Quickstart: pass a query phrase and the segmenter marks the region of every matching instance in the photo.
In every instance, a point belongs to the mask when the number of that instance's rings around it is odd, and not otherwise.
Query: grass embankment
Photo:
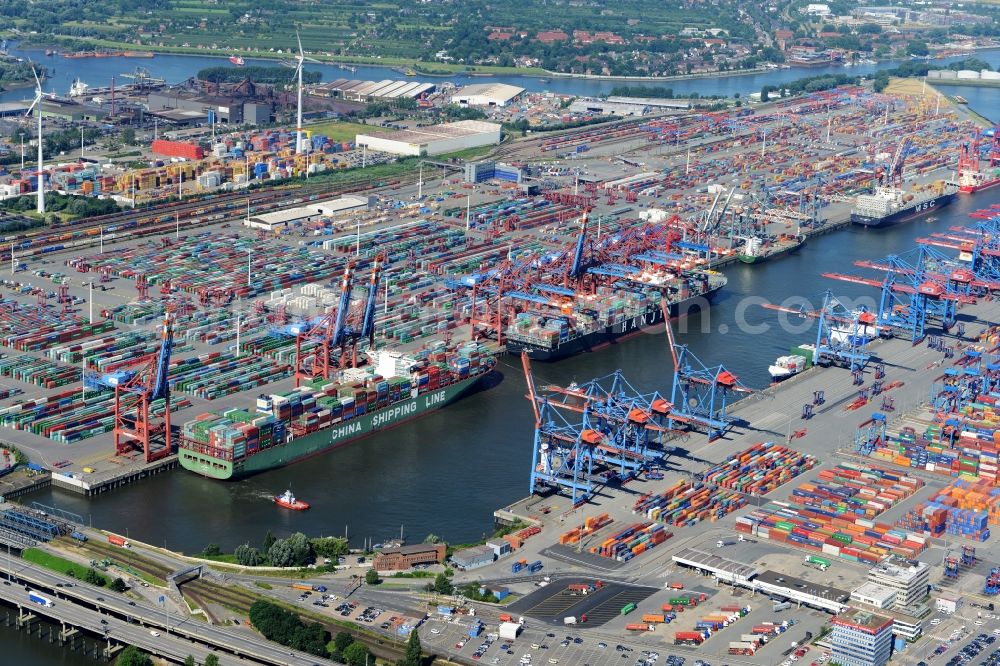
[[[312,133],[327,136],[332,142],[354,142],[357,134],[373,134],[387,132],[387,128],[358,123],[336,121],[303,126],[303,129],[311,131]]]
[[[29,562],[62,574],[67,574],[82,581],[86,576],[90,568],[73,562],[41,550],[36,548],[28,548],[23,551],[22,558]],[[105,580],[104,586],[111,582],[107,576],[98,572],[98,575]]]

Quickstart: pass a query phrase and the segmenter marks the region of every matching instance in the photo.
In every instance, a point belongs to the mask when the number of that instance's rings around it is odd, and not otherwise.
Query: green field
[[[25,560],[56,572],[65,574],[69,574],[82,581],[88,572],[89,567],[84,566],[54,555],[36,548],[28,548],[23,551],[22,556]],[[110,579],[102,574],[98,573],[105,579],[105,584],[110,583]]]
[[[332,142],[354,142],[357,134],[371,134],[389,131],[385,128],[358,123],[334,121],[309,125],[304,125],[303,129],[308,130],[315,134],[319,134],[329,137]]]
[[[6,20],[0,31],[11,36],[15,29],[35,43],[58,45],[70,51],[96,46],[174,52],[283,58],[296,46],[296,32],[309,56],[328,62],[358,62],[419,68],[425,71],[541,74],[540,68],[514,68],[516,57],[527,56],[537,59],[545,69],[567,71],[575,54],[630,53],[636,49],[635,36],[673,36],[684,27],[725,29],[731,37],[756,38],[751,21],[735,11],[742,4],[737,0],[717,0],[717,11],[707,11],[698,3],[663,3],[656,0],[621,0],[615,3],[551,3],[547,0],[523,0],[516,7],[480,0],[457,3],[434,3],[412,0],[330,0],[320,3],[297,0],[272,0],[267,3],[239,0],[208,4],[195,0],[163,0],[138,7],[133,0],[52,0],[26,5],[22,0],[0,0],[0,13]],[[585,42],[548,45],[534,38],[537,33],[553,29],[615,32],[624,42],[595,45]],[[506,26],[515,29],[517,37],[503,41],[485,39],[494,26]]]

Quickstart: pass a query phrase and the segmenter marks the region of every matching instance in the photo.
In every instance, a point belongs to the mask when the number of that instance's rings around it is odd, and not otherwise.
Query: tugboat
[[[304,501],[298,500],[295,497],[289,489],[282,494],[274,497],[274,502],[279,506],[292,510],[301,511],[309,509],[310,505]]]

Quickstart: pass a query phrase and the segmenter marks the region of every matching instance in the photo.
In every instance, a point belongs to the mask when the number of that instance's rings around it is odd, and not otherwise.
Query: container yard
[[[760,271],[846,224],[855,198],[891,160],[903,189],[918,193],[949,177],[974,124],[926,99],[894,97],[850,87],[753,108],[644,118],[504,143],[487,158],[503,161],[481,169],[428,163],[399,179],[338,188],[320,183],[232,192],[238,186],[390,159],[308,131],[310,156],[294,154],[294,134],[285,128],[222,134],[212,143],[158,141],[148,168],[112,174],[97,166],[50,168],[48,187],[145,201],[182,190],[184,201],[9,236],[13,270],[0,303],[0,435],[53,470],[54,483],[91,495],[160,470],[202,485],[280,470],[290,487],[310,456],[339,456],[338,446],[364,447],[367,435],[397,427],[427,443],[435,436],[410,420],[518,379],[518,360],[526,372],[530,402],[510,405],[510,420],[536,418],[533,442],[512,442],[506,454],[530,464],[531,496],[496,512],[510,533],[488,540],[481,568],[454,570],[458,582],[485,581],[511,599],[423,620],[420,638],[446,655],[466,657],[478,639],[489,644],[477,657],[597,664],[636,648],[722,663],[728,658],[768,664],[819,656],[813,641],[829,617],[859,603],[851,597],[873,566],[889,561],[930,563],[936,585],[940,563],[962,543],[982,551],[948,589],[992,595],[997,577],[984,565],[997,519],[995,367],[1000,339],[988,294],[1000,288],[992,266],[994,216],[925,240],[936,249],[905,266],[857,254],[879,278],[849,276],[891,305],[874,309],[875,324],[851,308],[798,313],[810,322],[796,348],[816,355],[802,372],[776,387],[749,387],[726,366],[695,359],[688,337],[670,337],[656,388],[635,389],[626,369],[592,381],[581,373],[557,385],[558,364],[531,364],[632,345],[636,332],[662,332],[665,321],[734,296],[727,271]],[[384,620],[378,595],[362,586],[345,616],[362,624]],[[384,632],[403,636],[419,623],[419,614],[395,610]],[[361,204],[340,214],[322,208],[352,189]],[[348,590],[354,558],[340,572],[316,573]],[[422,455],[401,433],[395,457]],[[465,415],[462,436],[476,437],[475,420]],[[891,329],[895,337],[844,334]],[[344,615],[335,602],[314,612]]]
[[[71,388],[74,366],[102,376],[156,352],[156,331],[144,337],[134,327],[156,327],[169,307],[177,321],[168,375],[170,388],[201,413],[223,400],[225,410],[253,406],[258,389],[289,390],[292,376],[302,375],[300,353],[320,354],[325,348],[317,338],[296,333],[343,304],[347,354],[364,362],[362,326],[377,346],[416,351],[470,339],[488,339],[501,348],[549,360],[591,349],[661,322],[665,298],[673,316],[691,300],[725,291],[726,277],[711,269],[733,262],[748,243],[767,244],[797,229],[806,235],[837,226],[847,215],[844,200],[865,184],[862,176],[875,162],[860,146],[894,149],[893,127],[934,128],[914,133],[906,154],[907,183],[917,187],[940,166],[950,163],[970,124],[917,98],[890,98],[851,87],[758,109],[623,121],[614,130],[588,129],[517,145],[507,152],[531,148],[544,158],[571,152],[587,174],[529,161],[524,169],[547,180],[545,193],[532,197],[502,181],[472,184],[434,177],[416,185],[422,200],[382,193],[371,209],[295,223],[275,235],[218,226],[241,222],[274,208],[322,200],[321,188],[307,187],[293,199],[278,191],[253,192],[247,197],[220,192],[211,200],[171,203],[155,215],[143,212],[99,218],[59,231],[28,232],[14,242],[14,253],[25,263],[63,261],[68,270],[11,282],[11,312],[4,345],[23,354],[45,354],[44,360],[11,356],[2,370],[32,400],[31,388]],[[294,175],[305,169],[289,130],[271,129],[220,134],[211,146],[183,140],[159,140],[152,148],[164,163],[116,178],[116,191],[170,189],[217,174],[219,183]],[[735,492],[716,499],[722,516],[740,503],[740,493],[757,496],[786,481],[793,466],[781,465],[779,478],[719,482],[716,469],[705,482]],[[353,147],[308,130],[311,169],[347,154]],[[112,188],[97,166],[54,166],[51,179],[68,178]],[[370,284],[379,252],[384,253],[376,291]],[[715,184],[729,173],[742,174],[736,187]],[[629,174],[629,156],[642,154],[644,165]],[[856,129],[875,119],[883,121],[864,136]],[[347,296],[339,279],[349,267],[351,278]],[[94,431],[86,418],[73,431]]]

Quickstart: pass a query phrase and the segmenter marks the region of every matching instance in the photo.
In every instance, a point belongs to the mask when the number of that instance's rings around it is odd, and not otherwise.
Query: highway
[[[126,644],[133,644],[149,652],[182,662],[189,653],[201,661],[210,651],[207,646],[213,647],[216,654],[225,656],[226,663],[261,664],[280,666],[313,666],[327,660],[266,641],[252,634],[206,624],[188,617],[180,618],[175,615],[168,615],[159,607],[131,600],[113,592],[94,587],[19,560],[10,563],[3,561],[0,566],[4,578],[13,574],[14,582],[0,585],[0,598],[20,604],[38,614],[101,634],[103,630],[102,618],[108,620],[108,638]],[[28,602],[26,586],[41,593],[55,603],[50,609]],[[156,631],[160,636],[153,636],[150,631]]]

